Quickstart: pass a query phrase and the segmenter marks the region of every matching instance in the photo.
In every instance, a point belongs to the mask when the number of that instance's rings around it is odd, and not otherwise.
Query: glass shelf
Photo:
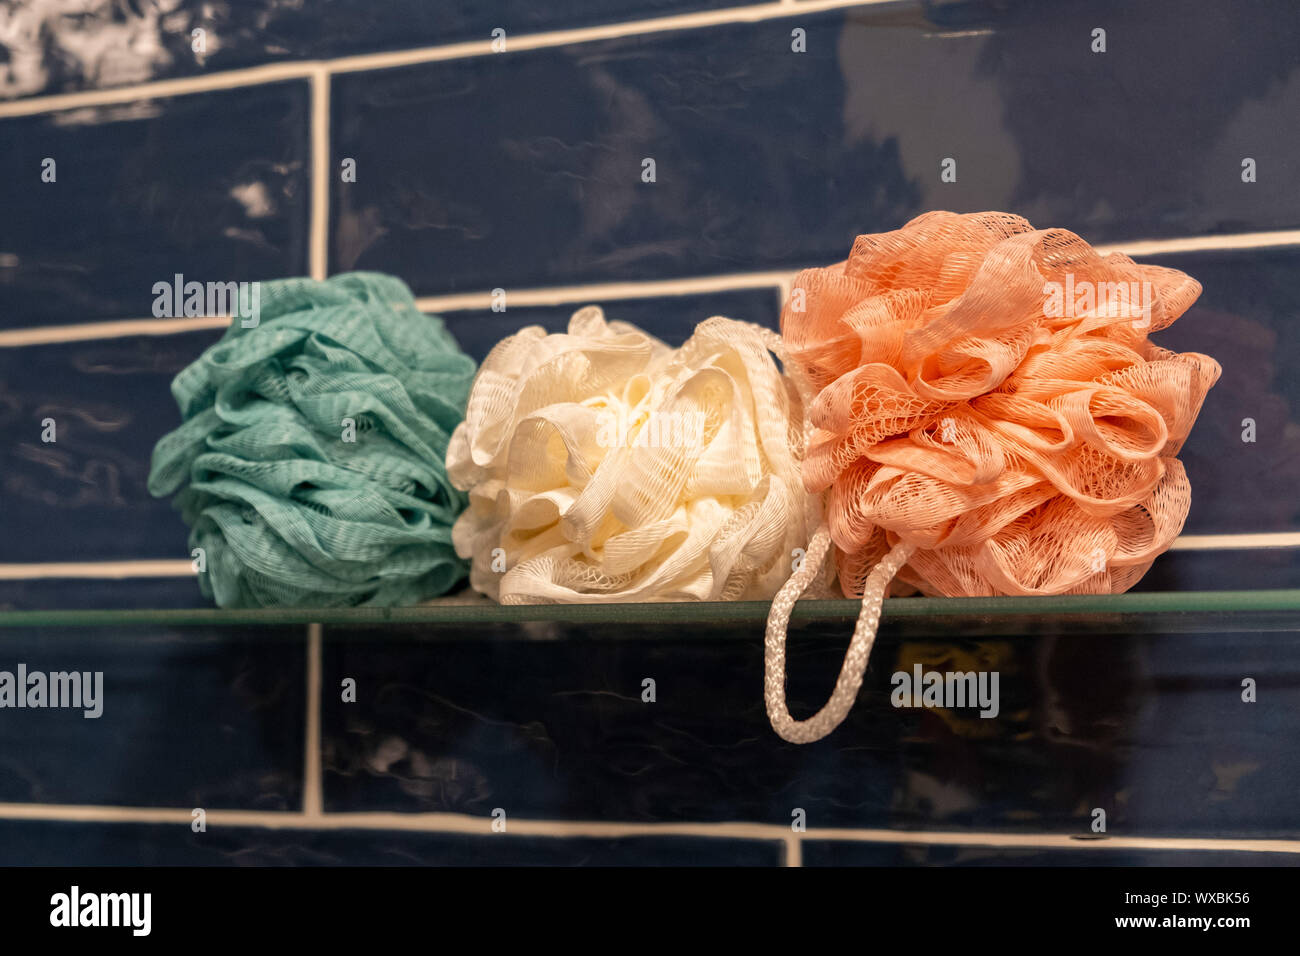
[[[431,639],[461,633],[465,627],[537,624],[570,625],[604,630],[603,626],[652,625],[643,629],[621,629],[619,639],[651,634],[662,637],[661,626],[709,625],[710,633],[748,639],[761,634],[769,608],[768,602],[663,603],[505,606],[458,596],[415,607],[221,610],[217,608],[0,611],[0,629],[30,628],[243,627],[319,624],[355,628],[382,628],[387,625],[431,625],[426,633],[403,627],[401,633]],[[894,598],[884,603],[883,628],[917,634],[928,633],[1031,635],[1044,632],[1203,633],[1213,631],[1300,631],[1300,589],[1281,590],[1162,592],[1045,597],[985,598]],[[857,600],[801,600],[791,616],[794,624],[842,623],[847,627],[860,611]]]

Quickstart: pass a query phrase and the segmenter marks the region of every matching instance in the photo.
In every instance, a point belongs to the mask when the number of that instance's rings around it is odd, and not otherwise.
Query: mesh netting
[[[459,422],[475,369],[436,317],[421,315],[407,287],[394,277],[354,272],[322,281],[299,278],[262,283],[260,321],[252,329],[235,319],[221,340],[177,376],[171,387],[185,423],[160,440],[154,451],[148,489],[158,497],[181,489],[176,501],[191,528],[190,546],[204,551],[200,586],[223,607],[408,604],[443,593],[464,575],[464,567],[452,548],[450,529],[465,500],[448,481],[443,463],[451,432]]]
[[[769,354],[775,333],[721,317],[708,320],[676,351],[626,322],[607,322],[597,306],[576,311],[565,334],[548,334],[539,327],[527,327],[499,343],[483,362],[470,396],[465,421],[455,432],[446,462],[453,483],[469,492],[470,504],[453,529],[457,551],[472,560],[471,585],[504,603],[712,600],[770,597],[790,573],[795,550],[807,541],[809,501],[799,480],[801,410],[798,397]]]
[[[827,520],[845,593],[860,595],[869,570],[898,542],[913,549],[898,578],[929,594],[970,596],[1118,592],[1131,587],[1181,530],[1190,504],[1190,488],[1177,454],[1220,370],[1215,360],[1197,353],[1175,354],[1154,346],[1146,337],[1176,320],[1200,294],[1199,283],[1177,270],[1135,263],[1123,254],[1098,255],[1083,239],[1063,229],[1037,230],[1017,215],[932,212],[893,232],[858,237],[846,262],[800,273],[781,319],[788,356],[817,390],[808,413],[813,432],[802,473],[809,492],[827,491]]]

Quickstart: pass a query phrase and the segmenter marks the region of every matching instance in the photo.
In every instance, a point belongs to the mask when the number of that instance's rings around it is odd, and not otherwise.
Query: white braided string
[[[830,548],[830,531],[822,524],[810,540],[803,562],[782,587],[771,603],[765,639],[765,703],[770,722],[778,735],[791,743],[810,743],[827,736],[844,720],[853,704],[861,686],[880,620],[884,596],[891,581],[912,554],[914,547],[900,542],[874,567],[866,581],[861,608],[844,662],[830,699],[814,716],[802,721],[794,720],[788,709],[786,699],[786,641],[788,621],[795,604],[817,574]]]

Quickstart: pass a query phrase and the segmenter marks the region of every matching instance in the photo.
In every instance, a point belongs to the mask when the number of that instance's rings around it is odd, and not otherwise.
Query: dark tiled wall
[[[708,291],[610,292],[599,304],[675,344],[713,313],[775,325],[781,273],[842,258],[856,233],[894,228],[924,209],[1010,209],[1100,242],[1201,238],[1209,249],[1147,258],[1196,275],[1206,293],[1159,343],[1215,355],[1225,369],[1183,454],[1196,493],[1188,533],[1297,532],[1299,244],[1231,249],[1230,234],[1300,229],[1295,116],[1300,114],[1300,10],[1291,0],[1098,3],[963,0],[887,3],[667,30],[523,49],[509,45],[529,33],[730,7],[725,0],[585,0],[561,4],[185,3],[163,19],[134,3],[70,15],[54,2],[21,5],[0,45],[0,476],[6,506],[0,564],[186,560],[185,526],[143,488],[152,443],[178,421],[168,382],[218,331],[59,333],[56,327],[149,318],[157,280],[253,280],[310,272],[315,247],[332,273],[359,267],[396,273],[424,296],[697,278]],[[1107,806],[1113,834],[1300,838],[1291,805],[1300,770],[1291,750],[1300,668],[1290,634],[1227,625],[1216,632],[987,634],[970,621],[963,638],[886,626],[860,704],[836,738],[802,749],[773,737],[762,710],[759,630],[652,627],[527,628],[326,630],[321,699],[324,810],[486,814],[500,805],[515,819],[673,824],[738,820],[775,827],[756,836],[564,838],[222,824],[199,836],[184,822],[0,821],[0,863],[781,863],[792,807],[805,808],[811,827],[1086,833],[1091,807]],[[0,666],[101,668],[113,693],[104,718],[25,713],[0,725],[0,802],[296,812],[304,805],[308,646],[305,630],[152,627],[125,631],[0,631]],[[1279,856],[937,846],[824,839],[802,841],[805,864],[1261,863]],[[122,578],[0,576],[0,609],[202,607],[193,579],[125,570]],[[1002,720],[893,709],[884,703],[893,668],[946,660],[995,662],[1005,676]],[[1173,551],[1160,559],[1138,590],[1294,587],[1295,548]],[[563,329],[572,304],[444,311],[448,327],[475,358],[522,325]],[[797,711],[819,704],[833,680],[848,624],[796,628],[791,693]],[[305,62],[486,38],[502,26],[508,50],[384,69],[353,62],[318,88]],[[115,102],[38,98],[279,63],[275,80],[188,92],[143,90]],[[313,94],[327,93],[326,184],[313,181]],[[1240,702],[1241,677],[1260,679],[1259,703]],[[57,446],[38,440],[47,414],[60,422]],[[358,680],[358,702],[338,700],[343,677]],[[657,678],[659,701],[640,702],[644,676]],[[313,189],[327,198],[327,220],[312,218]],[[1241,182],[1244,157],[1257,161],[1258,182]],[[942,159],[956,159],[957,182],[940,180]],[[1107,53],[1090,51],[1096,27],[1106,29]],[[190,46],[195,27],[208,31],[203,55]],[[338,176],[343,159],[356,160],[356,182]],[[643,159],[655,159],[656,182],[642,182]],[[793,29],[805,31],[806,53],[791,50]],[[41,181],[44,159],[56,160],[56,181]]]
[[[76,109],[0,120],[0,209],[0,329],[152,316],[153,285],[180,273],[198,281],[262,280],[307,270],[308,135],[308,88],[304,81]],[[46,158],[54,160],[52,183],[41,179]]]
[[[0,561],[17,563],[136,558],[188,558],[187,529],[168,501],[151,498],[146,487],[153,444],[181,422],[169,389],[172,378],[221,335],[216,329],[173,335],[119,337],[0,349],[0,382],[5,405],[0,432],[7,462],[2,481],[11,510],[6,523],[12,533],[0,536]],[[54,418],[56,442],[42,441],[42,420]]]
[[[0,803],[14,802],[288,810],[302,805],[306,690],[302,630],[255,629],[98,628],[81,630],[7,629],[0,633],[0,669],[13,674],[21,663],[28,671],[102,673],[102,713],[97,719],[75,709],[5,709],[0,726]]]
[[[1202,4],[1205,16],[1179,18],[1178,43],[1155,5],[1100,5],[1086,14],[1064,16],[1054,5],[1014,4],[961,30],[943,31],[916,4],[899,4],[621,39],[341,76],[334,85],[334,154],[357,159],[358,182],[334,184],[338,226],[332,237],[332,262],[339,268],[392,268],[427,293],[500,285],[508,264],[510,282],[537,284],[701,274],[826,263],[845,257],[855,234],[890,229],[928,209],[1019,211],[1038,224],[1067,224],[1093,241],[1289,227],[1300,217],[1291,135],[1278,130],[1297,109],[1293,51],[1261,21],[1248,65],[1206,103],[1196,73],[1221,59],[1224,22],[1239,19],[1225,4]],[[1106,55],[1089,51],[1090,29],[1109,21],[1113,38]],[[1242,156],[1254,158],[1269,174],[1247,187],[1240,178]],[[792,53],[791,26],[807,32],[807,53]],[[956,160],[956,182],[941,181],[940,163]],[[642,182],[644,159],[655,159],[657,182]]]
[[[965,639],[975,622],[942,622],[907,629],[886,621],[856,706],[838,732],[810,746],[787,745],[770,732],[762,700],[761,625],[639,625],[637,640],[615,640],[612,627],[536,625],[523,643],[516,628],[479,626],[436,640],[421,640],[417,628],[347,633],[328,628],[323,672],[324,798],[327,811],[445,812],[489,816],[495,807],[523,817],[669,822],[745,820],[788,826],[796,809],[806,811],[807,826],[1090,834],[1094,808],[1103,808],[1109,835],[1300,837],[1290,794],[1300,782],[1300,759],[1290,741],[1300,694],[1300,651],[1292,634],[1227,629],[1210,633],[1145,633],[1101,623],[1091,635],[1068,635],[1046,620],[1034,633]],[[924,670],[992,670],[1000,673],[1000,714],[989,720],[967,710],[898,709],[890,704],[891,674]],[[789,659],[790,711],[806,717],[823,704],[841,667],[847,620],[795,628]],[[1259,703],[1242,702],[1242,678],[1260,681]],[[342,703],[340,687],[349,678],[356,683],[357,703]],[[644,679],[655,680],[655,702],[643,700]]]

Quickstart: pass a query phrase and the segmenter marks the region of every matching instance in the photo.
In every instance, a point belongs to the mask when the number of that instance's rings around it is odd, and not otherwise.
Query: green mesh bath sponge
[[[398,279],[376,273],[350,273],[322,281],[298,278],[260,284],[260,316],[234,320],[222,339],[176,377],[171,387],[184,423],[159,441],[153,453],[149,490],[158,497],[180,490],[176,503],[191,528],[189,543],[207,569],[199,574],[201,589],[221,607],[378,605],[410,604],[446,592],[466,571],[451,545],[450,529],[465,501],[448,481],[444,463],[449,438],[461,419],[475,370],[438,318],[420,314],[409,289]]]

